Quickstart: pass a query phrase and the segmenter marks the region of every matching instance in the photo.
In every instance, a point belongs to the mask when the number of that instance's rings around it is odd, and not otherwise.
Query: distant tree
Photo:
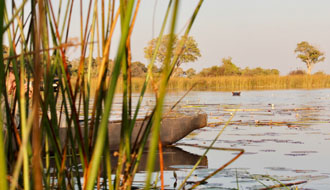
[[[238,67],[233,63],[232,62],[232,58],[230,57],[226,58],[223,58],[222,61],[223,64],[220,66],[213,66],[209,68],[204,68],[199,74],[200,76],[207,77],[212,77],[228,75],[227,76],[237,75],[241,75],[241,72],[239,67]]]
[[[136,61],[138,62],[132,62],[131,66],[132,76],[133,77],[141,77],[145,76],[146,73],[148,69],[146,67],[143,63]]]
[[[182,68],[179,67],[175,69],[173,73],[173,76],[176,77],[182,77],[185,73]]]
[[[298,42],[297,47],[294,52],[297,53],[298,53],[297,58],[301,59],[305,64],[306,62],[307,70],[307,74],[311,75],[311,71],[313,67],[316,63],[321,62],[325,60],[324,53],[322,52],[317,48],[311,45],[307,42],[305,41],[303,41],[299,43]]]
[[[161,73],[162,72],[162,68],[161,67],[159,68],[155,65],[153,65],[152,70],[153,73]]]
[[[266,75],[279,75],[279,71],[276,69],[264,69],[260,67],[255,68],[251,69],[248,67],[242,69],[234,64],[231,57],[227,57],[229,58],[223,58],[222,60],[223,64],[220,66],[213,66],[209,68],[205,68],[198,74],[201,76],[205,77],[224,76],[238,76],[242,75],[247,76]]]
[[[288,75],[305,75],[306,73],[306,71],[299,69],[291,71],[290,71]]]
[[[249,69],[251,68],[247,67],[242,70],[241,71],[242,75],[247,76],[264,75],[279,75],[279,71],[276,69],[264,69],[260,67],[258,67],[253,69]]]
[[[279,75],[280,74],[279,70],[275,69],[271,69],[270,72],[271,75]]]
[[[99,67],[102,61],[102,58],[98,57],[94,58],[92,58],[91,67],[91,76],[94,77],[98,76],[99,72]],[[78,73],[79,68],[80,64],[80,58],[76,58],[71,61],[68,60],[68,57],[67,60],[67,61],[69,69],[72,75],[77,75]],[[88,69],[89,58],[85,57],[84,60],[84,71],[86,75],[88,71]],[[109,75],[111,69],[112,63],[114,61],[110,60],[109,61],[107,73]]]
[[[196,75],[196,70],[192,68],[191,68],[187,70],[186,69],[186,74],[188,78],[190,78]]]
[[[204,68],[199,74],[200,76],[205,77],[212,77],[223,76],[224,74],[224,68],[222,67],[217,66],[213,66],[209,68]]]
[[[200,51],[197,43],[192,36],[187,37],[187,40],[183,36],[179,41],[176,35],[174,41],[173,46],[173,52],[172,56],[176,55],[180,55],[180,56],[177,63],[175,64],[179,65],[183,63],[191,62],[195,62],[198,58],[199,57],[201,57]],[[156,59],[157,62],[163,63],[166,57],[167,49],[167,45],[169,41],[169,35],[166,35],[162,37],[161,43]],[[148,46],[144,48],[145,56],[147,59],[151,59],[157,43],[158,39],[159,38],[156,38],[151,40],[148,44]],[[178,46],[182,40],[186,40],[184,46],[182,51],[178,50]]]
[[[223,64],[222,66],[224,69],[224,75],[241,75],[240,68],[236,66],[236,65],[232,63],[232,58],[230,57],[226,58],[223,58],[222,60]]]
[[[326,73],[322,71],[319,71],[313,74],[314,75],[326,75]]]

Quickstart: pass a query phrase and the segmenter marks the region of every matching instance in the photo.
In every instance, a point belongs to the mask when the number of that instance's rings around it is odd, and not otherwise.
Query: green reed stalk
[[[29,151],[26,149],[24,149],[23,152],[24,157],[23,171],[24,186],[27,190],[30,188],[29,169]],[[20,86],[21,82],[20,83],[18,71],[17,64],[15,59],[13,59],[13,68],[15,77],[15,81],[18,85],[16,89],[16,93],[19,94],[21,94],[21,90]],[[8,28],[7,33],[9,42],[14,42],[12,38],[12,36],[10,31]],[[13,44],[14,43],[11,43],[9,44],[10,48],[10,55],[14,55]],[[5,20],[8,25],[10,22],[7,15],[7,11],[5,8]],[[22,139],[27,135],[26,132],[25,128],[22,128]],[[9,60],[8,62],[8,66],[10,64]],[[19,104],[22,104],[22,102],[19,102]],[[8,112],[7,113],[8,115]]]
[[[58,10],[56,22],[59,23],[60,23],[60,18],[62,7],[62,0],[59,0],[58,6]],[[70,2],[69,0],[68,3]]]
[[[126,44],[127,52],[127,84],[128,96],[128,116],[129,118],[127,127],[126,132],[126,152],[128,160],[127,161],[127,166],[128,164],[130,168],[131,166],[131,153],[132,155],[131,148],[131,134],[132,136],[131,126],[135,126],[135,121],[136,120],[132,121],[132,77],[131,65],[132,59],[131,42],[131,38],[132,34],[134,28],[137,15],[139,11],[141,0],[137,0],[137,1],[133,17],[131,23],[127,40]],[[128,177],[129,179],[129,174]]]
[[[154,51],[152,59],[148,67],[147,75],[142,88],[141,93],[139,97],[135,111],[131,124],[130,129],[130,133],[132,133],[134,125],[140,109],[141,104],[152,74],[152,68],[157,56],[161,41],[165,28],[170,10],[171,10],[172,0],[170,0],[168,4],[167,10],[164,17],[158,40]],[[144,150],[148,135],[149,135],[149,130],[148,132],[149,127],[147,125],[147,129],[144,133],[145,138],[143,138],[142,143],[141,142],[138,151],[137,149],[137,154],[136,163],[133,168],[131,175],[131,176],[134,180],[134,177],[138,169],[138,168],[143,151]]]
[[[146,77],[144,82],[142,86],[143,86],[139,97],[135,111],[130,128],[130,133],[132,132],[136,119],[138,115],[138,112],[140,109],[141,104],[145,93],[150,80],[152,76],[152,69],[156,59],[160,45],[161,45],[162,37],[163,36],[167,21],[170,10],[173,0],[170,0],[168,4],[167,10],[165,14],[159,36],[158,35],[158,40],[156,44],[155,49],[153,53],[153,56],[148,66],[148,69]]]
[[[123,90],[122,113],[122,118],[120,135],[119,156],[117,167],[115,185],[115,189],[119,188],[120,181],[122,179],[118,176],[120,176],[125,163],[126,161],[128,166],[131,162],[130,141],[129,124],[131,119],[130,117],[128,105],[128,90],[130,85],[128,79],[128,74],[129,76],[128,69],[129,71],[128,58],[128,54],[130,50],[128,48],[127,44],[129,43],[130,31],[131,27],[133,27],[133,22],[132,20],[131,25],[130,24],[126,40],[125,45],[126,50],[123,53],[123,57],[121,65],[122,77],[123,82],[122,84]],[[122,0],[120,2],[121,20],[120,18],[121,24],[121,28],[125,27],[124,23],[125,21],[126,7],[126,3]]]
[[[172,17],[171,24],[170,32],[169,37],[170,35],[169,41],[167,45],[167,54],[164,62],[161,82],[159,90],[158,97],[156,105],[155,116],[153,119],[152,135],[150,143],[149,153],[148,154],[147,171],[148,171],[145,183],[146,189],[150,189],[150,185],[152,173],[154,169],[155,160],[158,143],[159,138],[160,124],[164,102],[166,92],[166,88],[168,80],[168,77],[172,71],[170,69],[170,64],[172,53],[174,38],[174,34],[179,6],[179,2],[180,1],[176,0],[174,4]]]
[[[12,176],[12,180],[10,188],[10,190],[13,190],[17,188],[16,186],[17,186],[19,176],[21,168],[23,163],[24,155],[24,150],[25,152],[28,147],[29,143],[29,136],[32,128],[32,124],[33,118],[34,117],[30,116],[27,122],[26,135],[23,137],[21,146],[20,147],[17,158],[14,168]],[[25,189],[29,188],[29,185],[28,187],[24,187]]]
[[[84,128],[85,132],[84,135],[85,145],[85,149],[88,150],[88,144],[89,146],[88,139],[88,124],[89,106],[90,94],[91,78],[91,74],[93,55],[94,43],[91,43],[89,46],[89,52],[90,54],[88,59],[87,76],[87,81],[84,82],[85,86],[85,91],[84,108]],[[93,15],[91,30],[91,41],[93,41],[95,32],[97,9],[97,1],[95,1]],[[87,151],[87,154],[89,154],[89,151]]]
[[[131,142],[131,138],[132,132],[130,127],[135,124],[135,121],[132,121],[132,89],[131,66],[131,37],[134,27],[136,19],[139,9],[141,0],[138,0],[136,4],[134,14],[130,26],[129,31],[126,42],[126,49],[125,55],[126,59],[122,62],[123,94],[122,118],[121,139],[119,150],[119,158],[117,168],[117,174],[122,173],[122,169],[124,165],[124,179],[122,179],[123,188],[130,189],[132,179],[129,171],[132,166],[131,160],[132,160]],[[118,188],[119,184],[120,178],[117,177],[115,181],[115,187]]]
[[[43,114],[42,117],[41,122],[44,128],[46,128],[46,136],[44,140],[45,141],[46,161],[47,174],[46,179],[44,176],[45,185],[49,187],[50,185],[50,175],[49,171],[50,171],[49,165],[50,159],[50,153],[49,151],[50,145],[56,144],[53,149],[57,149],[55,155],[58,168],[60,170],[60,163],[62,159],[61,156],[59,149],[60,144],[58,139],[59,133],[57,129],[57,125],[56,102],[56,97],[54,96],[54,92],[52,87],[55,73],[55,69],[54,65],[51,60],[51,57],[49,49],[49,37],[48,33],[42,34],[42,47],[49,51],[43,51],[44,55],[42,56],[46,63],[45,73],[43,79],[44,77],[44,101],[40,101]],[[51,2],[45,4],[45,11],[48,17],[45,17],[45,24],[43,24],[43,31],[49,31],[49,26],[52,26],[52,21],[53,20],[49,19],[49,25],[46,25],[47,18],[51,18],[51,14],[49,8],[51,8]],[[55,36],[53,28],[51,30],[51,36]],[[49,108],[51,120],[47,114]],[[53,131],[53,136],[48,135],[52,133],[49,131]],[[60,179],[62,178],[61,174],[57,177]],[[61,5],[60,3],[59,8],[60,10]],[[55,21],[58,23],[60,21]]]
[[[70,2],[72,2],[73,5],[73,1],[70,1],[68,0],[67,3],[65,13],[63,20],[61,34],[61,39],[63,39],[64,31],[66,23],[68,19],[67,17],[68,17],[70,5]],[[60,23],[59,20],[59,18],[57,22]]]
[[[204,0],[200,0],[195,9],[188,25],[185,31],[183,38],[183,40],[181,40],[178,46],[179,52],[182,52],[187,38],[189,33],[196,18]],[[175,54],[172,60],[171,65],[171,72],[174,71],[174,67],[179,64],[179,60],[180,54]],[[169,81],[171,75],[168,75],[168,77],[167,81]]]
[[[6,31],[12,23],[15,20],[16,16],[20,14],[24,7],[27,2],[27,0],[24,0],[17,10],[15,11],[17,12],[13,13],[13,17],[7,22],[5,26],[3,26],[3,31]],[[4,6],[2,6],[2,9],[6,8],[5,7],[5,4],[3,4]]]
[[[120,72],[122,60],[125,59],[126,43],[129,27],[131,17],[134,4],[134,0],[128,2],[126,12],[126,14],[124,18],[122,34],[120,40],[118,51],[115,61],[115,64],[113,69],[112,76],[106,96],[104,110],[101,121],[100,126],[98,130],[98,135],[96,140],[95,147],[93,152],[92,157],[88,170],[86,181],[86,190],[92,190],[94,185],[97,174],[98,168],[99,168],[102,154],[105,144],[106,135],[107,135],[108,120],[112,106],[115,90]],[[121,3],[120,6],[122,7],[125,5]]]
[[[100,70],[100,76],[95,95],[91,124],[88,123],[90,94],[92,90],[91,66],[94,47],[94,43],[88,43],[95,39],[95,29],[97,29],[97,38],[99,40],[97,7],[98,1],[94,1],[93,19],[89,18],[92,8],[92,0],[89,4],[86,23],[83,23],[83,12],[81,3],[81,57],[78,77],[74,89],[72,88],[66,55],[66,49],[74,1],[67,1],[66,5],[60,0],[56,17],[53,10],[51,1],[32,0],[31,5],[31,13],[30,26],[23,24],[24,18],[25,0],[17,10],[12,5],[12,19],[6,19],[6,24],[0,28],[0,32],[3,38],[4,31],[8,31],[10,48],[10,58],[5,58],[14,66],[14,70],[18,96],[9,104],[4,85],[0,85],[0,92],[4,94],[6,106],[8,129],[15,129],[15,104],[19,103],[19,112],[22,137],[17,158],[13,164],[14,170],[11,179],[11,189],[22,187],[26,189],[30,187],[50,189],[54,187],[61,189],[69,188],[88,189],[93,189],[102,158],[106,167],[102,176],[110,181],[103,184],[104,188],[109,184],[110,189],[117,188],[130,189],[141,158],[142,152],[147,142],[151,129],[153,133],[151,139],[157,139],[155,148],[151,141],[151,153],[155,153],[157,149],[160,123],[168,81],[173,69],[171,61],[171,47],[169,47],[156,107],[147,125],[147,129],[142,134],[142,140],[135,149],[131,150],[131,136],[142,101],[152,75],[150,66],[133,117],[131,114],[133,110],[131,96],[133,84],[130,77],[130,36],[133,29],[139,2],[121,0],[119,8],[121,12],[121,37],[110,82],[105,82],[112,35],[118,16],[114,16],[115,0],[109,2],[107,23],[105,23],[104,1],[102,0],[101,11],[102,41],[97,42],[98,48],[102,44],[103,57]],[[123,90],[122,143],[118,168],[114,186],[112,181],[110,153],[109,149],[103,150],[108,144],[107,134],[108,120],[112,106],[114,94],[121,81]],[[27,118],[28,113],[31,108],[23,87],[25,78],[30,79],[31,73],[34,80],[34,90],[32,106],[33,114]],[[64,145],[61,141],[61,121],[57,121],[58,117],[58,103],[62,103],[67,131]],[[154,63],[173,0],[170,0],[153,58],[150,65]],[[81,132],[80,124],[78,120],[81,102],[75,100],[83,95],[83,109],[85,133]],[[179,2],[176,0],[174,7],[171,29],[173,38]],[[148,173],[150,177],[153,170],[155,156],[149,154]],[[60,92],[54,93],[52,86],[55,77],[59,78]],[[41,170],[42,164],[40,155],[45,155],[46,171]],[[86,73],[84,69],[85,55],[88,47],[89,53]],[[6,179],[6,167],[1,167],[0,172],[1,179]],[[6,152],[0,152],[0,162],[6,163]],[[0,66],[0,79],[5,79],[5,67]],[[81,184],[81,170],[78,165],[80,156],[84,182]],[[55,167],[53,173],[50,167],[51,159],[55,159]],[[9,135],[9,140],[5,142],[10,148],[13,135]],[[16,47],[20,41],[21,51],[17,56]],[[39,83],[44,85],[44,92],[39,92]],[[46,152],[41,154],[41,147],[44,143]],[[64,168],[68,162],[73,167],[68,169]],[[150,178],[146,180],[148,189],[151,183]],[[120,71],[122,71],[123,80],[119,81]],[[103,91],[106,83],[108,87],[108,92]],[[0,64],[4,65],[4,59],[2,55]],[[21,62],[18,70],[17,57]],[[1,115],[0,120],[3,125],[4,121]],[[15,157],[10,152],[8,157]],[[29,176],[33,176],[32,184]],[[55,48],[49,48],[51,43]],[[31,141],[33,149],[33,156],[31,149]],[[90,156],[88,150],[94,153]],[[12,164],[8,158],[7,164]],[[134,5],[136,14],[133,15]],[[0,143],[0,150],[4,145]],[[102,186],[98,180],[98,187]],[[52,150],[53,156],[48,152]],[[92,131],[95,124],[95,132]],[[27,31],[26,37],[23,32]],[[78,147],[79,153],[75,152]],[[19,173],[23,173],[22,178]],[[124,178],[120,178],[124,174]]]
[[[8,188],[7,179],[7,173],[6,158],[4,142],[3,135],[4,124],[3,119],[5,119],[1,116],[4,114],[0,114],[0,124],[1,128],[0,135],[0,186],[5,190],[9,189]],[[2,88],[5,86],[5,75],[4,68],[5,68],[3,56],[3,49],[1,46],[0,50],[0,96],[5,89],[6,88]],[[3,42],[3,37],[4,31],[5,31],[3,27],[4,13],[4,8],[0,8],[0,35],[1,35],[0,39],[0,43],[2,46]],[[2,1],[0,3],[0,7],[5,7],[5,3],[6,2]],[[0,111],[2,113],[3,113],[2,107],[1,106]]]
[[[113,190],[113,186],[112,182],[111,173],[112,170],[110,169],[112,169],[111,164],[111,159],[110,150],[106,148],[105,151],[105,155],[106,169],[107,179],[109,184],[108,187],[109,185],[109,190]]]
[[[107,39],[109,35],[111,28],[111,26],[113,22],[115,17],[114,18],[115,8],[115,0],[113,0],[111,1],[113,2],[109,1],[108,6],[107,24],[105,36],[105,39]]]
[[[66,154],[62,155],[60,148],[58,127],[56,120],[57,116],[56,115],[56,101],[50,101],[51,107],[52,125],[46,125],[46,131],[50,138],[50,142],[52,142],[53,148],[55,155],[55,160],[56,166],[59,171],[58,179],[62,179],[63,170],[61,166],[66,159]],[[51,28],[51,31],[53,42],[56,46],[61,41],[58,33],[57,26],[60,23],[56,23],[54,15],[52,9],[51,2],[49,2],[50,7],[50,11],[48,11],[48,17],[53,18],[55,27],[52,27],[52,19],[49,19],[50,24]],[[67,127],[68,131],[67,135],[71,143],[72,149],[74,150],[76,149],[75,142],[71,133],[71,120],[69,120],[70,116],[66,103],[65,93],[62,93],[65,111],[65,115],[67,119]],[[59,74],[63,73],[64,75],[66,74],[65,67],[65,59],[61,59],[60,56],[59,51],[56,51],[55,58],[55,63],[60,63],[54,65],[52,72],[53,77],[56,69],[57,69]],[[71,97],[70,88],[66,77],[63,78],[59,77],[60,81],[59,82],[62,92],[68,92],[69,102],[72,103],[70,97]],[[46,97],[53,97],[53,90],[54,89],[50,88],[49,93],[47,93]],[[77,178],[77,183],[79,188],[81,189],[80,181],[78,172],[76,176]],[[73,156],[73,164],[75,168],[78,168],[76,159]],[[85,165],[83,153],[80,155],[82,160],[83,166]],[[62,84],[65,83],[68,88],[64,89]],[[43,105],[43,113],[47,112],[45,107]],[[68,178],[68,172],[64,171],[64,172]],[[47,115],[43,115],[48,121]],[[64,54],[64,50],[61,50],[61,53]],[[79,146],[79,150],[81,151],[81,146]],[[52,83],[47,86],[52,86]],[[77,133],[77,126],[76,129],[76,135]],[[63,182],[62,186],[65,187]],[[54,79],[51,77],[51,81]],[[55,98],[49,98],[52,100]],[[73,112],[73,118],[75,112]],[[69,15],[71,16],[72,11]],[[59,42],[56,41],[57,38]],[[52,13],[52,16],[49,14]],[[77,124],[76,122],[73,123]],[[68,146],[64,145],[66,147]]]
[[[70,106],[72,112],[71,115],[65,115],[69,118],[71,118],[70,122],[68,124],[69,127],[71,125],[71,121],[73,120],[75,131],[76,136],[78,136],[78,146],[80,154],[79,155],[82,162],[84,168],[89,166],[88,165],[88,160],[85,147],[85,143],[83,140],[82,134],[80,126],[78,119],[78,115],[75,104],[75,98],[78,90],[76,90],[74,95],[73,93],[70,81],[70,77],[66,60],[65,53],[65,52],[62,46],[60,49],[61,55],[61,60],[60,62],[61,72],[67,77],[63,77],[66,87],[67,87],[65,91],[67,93]],[[54,22],[55,28],[55,32],[56,38],[59,42],[60,43],[61,41],[58,29],[56,22]],[[52,8],[51,7],[51,11],[53,20],[55,19]],[[77,84],[79,83],[79,79],[76,80],[78,80]],[[82,65],[81,61],[80,64]]]
[[[97,134],[94,130],[94,125],[97,132],[99,124],[99,119],[101,115],[102,109],[102,105],[101,103],[104,98],[104,94],[103,90],[105,87],[105,82],[104,82],[106,77],[105,74],[106,74],[109,62],[108,59],[110,51],[112,37],[119,15],[119,8],[114,19],[111,24],[110,34],[108,38],[105,46],[103,49],[103,56],[99,71],[99,75],[97,79],[96,89],[95,91],[94,100],[90,125],[90,135],[89,133],[90,140],[92,137],[94,132],[95,136],[94,140],[95,138],[96,140],[96,134]],[[90,141],[90,150],[92,146],[92,141],[91,139]],[[95,117],[95,113],[96,111],[96,115]]]
[[[24,136],[28,137],[27,133],[26,112],[26,107],[29,105],[26,105],[25,96],[25,92],[24,90],[20,90],[20,99],[19,103],[20,107],[20,117],[22,133],[22,138],[24,138]],[[25,69],[24,64],[24,59],[23,55],[24,51],[23,47],[24,48],[23,44],[25,41],[24,33],[22,24],[17,16],[18,24],[20,29],[21,37],[21,46],[22,52],[20,58],[20,70],[21,68],[20,75],[20,86],[24,88]],[[28,166],[29,168],[28,157],[28,153],[27,149],[23,149],[24,157],[24,176],[25,184],[27,185],[27,189],[29,189],[29,177],[28,173],[29,171]],[[28,95],[29,97],[29,93],[28,91]]]

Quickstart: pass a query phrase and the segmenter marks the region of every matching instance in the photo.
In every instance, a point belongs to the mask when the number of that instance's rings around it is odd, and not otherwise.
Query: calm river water
[[[255,189],[264,188],[264,184],[269,186],[281,183],[286,184],[294,182],[308,181],[296,187],[300,189],[330,189],[330,89],[324,89],[320,90],[285,90],[263,91],[243,91],[240,96],[232,96],[231,92],[192,92],[183,99],[180,105],[179,109],[199,109],[207,113],[209,126],[193,132],[178,143],[185,144],[191,144],[205,146],[209,145],[212,141],[224,127],[224,123],[233,115],[232,123],[226,127],[214,147],[233,148],[240,148],[245,150],[244,154],[223,170],[207,181],[207,184],[201,185],[198,189]],[[201,148],[177,145],[178,149],[165,151],[166,168],[165,181],[168,189],[177,187],[188,173],[192,165],[205,150]],[[238,154],[231,151],[210,150],[200,167],[188,181],[198,181],[220,167]],[[167,97],[168,104],[172,104],[185,93],[169,93]],[[148,95],[145,101],[145,106],[152,105],[153,101],[152,95]],[[141,171],[136,180],[136,185],[145,178]],[[174,170],[177,176],[177,183],[174,177]]]

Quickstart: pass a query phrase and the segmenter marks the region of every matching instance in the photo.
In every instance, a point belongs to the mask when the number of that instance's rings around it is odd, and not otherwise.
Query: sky
[[[222,64],[221,59],[227,57],[232,57],[233,63],[242,68],[248,67],[251,68],[260,67],[270,69],[274,68],[279,70],[281,75],[286,75],[291,71],[297,69],[306,69],[306,65],[296,58],[294,51],[298,42],[307,41],[318,48],[325,53],[326,60],[315,65],[313,72],[322,71],[330,74],[330,0],[205,0],[194,24],[190,34],[197,42],[202,55],[196,62],[182,64],[183,69],[193,68],[200,71],[204,68]],[[148,64],[148,60],[144,58],[144,48],[150,40],[158,35],[165,12],[169,0],[141,0],[140,10],[136,22],[132,38],[132,60]],[[179,18],[176,32],[181,36],[184,28],[199,0],[180,0],[180,7]],[[79,1],[75,1],[71,26],[70,31],[70,38],[76,37],[80,39],[80,28]],[[117,47],[120,34],[120,28],[118,24],[114,37],[113,47]],[[79,50],[72,50],[70,54],[72,58],[79,56]],[[87,13],[87,8],[89,1],[83,0],[84,13]],[[110,58],[114,59],[116,48],[112,48]],[[54,10],[57,10],[59,0],[53,1]],[[95,50],[94,55],[98,55]]]
[[[306,69],[306,65],[296,58],[294,51],[298,42],[307,41],[317,47],[325,53],[326,60],[315,65],[314,72],[319,71],[323,71],[330,74],[330,0],[205,0],[203,5],[190,33],[198,43],[202,56],[199,60],[194,63],[184,63],[182,68],[186,69],[191,67],[199,71],[203,68],[210,67],[216,65],[221,65],[222,58],[229,56],[233,58],[233,63],[242,68],[248,67],[253,68],[257,67],[278,69],[282,75],[286,75],[289,71],[297,69]],[[137,27],[135,31],[133,44],[133,59],[137,61],[148,62],[144,58],[143,48],[152,37],[152,10],[156,1],[150,0],[142,0],[141,11],[138,18]],[[186,23],[198,1],[196,0],[181,0],[180,18],[178,26],[179,32]],[[156,20],[160,21],[164,14],[164,10],[168,1],[163,0],[159,0],[156,5],[157,9]],[[155,30],[159,30],[161,24],[157,24]]]

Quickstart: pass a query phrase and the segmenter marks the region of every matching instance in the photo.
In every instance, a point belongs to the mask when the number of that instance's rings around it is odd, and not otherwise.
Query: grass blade
[[[112,106],[115,90],[120,72],[120,65],[125,57],[124,58],[126,47],[126,42],[128,34],[129,26],[132,12],[134,3],[134,1],[128,1],[126,14],[124,18],[123,25],[122,35],[121,37],[117,55],[115,62],[114,68],[112,73],[112,77],[110,82],[105,101],[104,113],[103,114],[99,129],[98,130],[98,135],[96,141],[95,146],[90,164],[88,170],[86,181],[86,190],[92,190],[93,188],[97,173],[101,160],[101,156],[105,145],[106,133],[108,125],[108,120]],[[125,6],[122,3],[121,6]]]
[[[6,156],[5,151],[3,135],[4,121],[2,117],[2,114],[0,114],[0,125],[2,129],[1,128],[0,135],[0,185],[4,190],[8,190],[7,175]],[[3,53],[3,49],[1,46],[0,50],[0,95],[4,90],[3,86],[5,86],[4,82],[6,81],[5,78],[5,74],[4,70],[5,66],[4,65]],[[1,35],[0,39],[0,43],[2,46],[3,42],[3,37],[4,31],[5,31],[3,27],[4,13],[4,8],[0,8],[0,35]],[[6,2],[2,1],[0,3],[0,7],[5,7],[5,3]],[[5,110],[0,109],[1,113]]]
[[[167,45],[167,55],[164,62],[162,77],[156,106],[155,115],[153,122],[152,134],[149,151],[148,155],[147,170],[148,171],[145,183],[146,189],[150,189],[150,185],[152,173],[154,169],[155,159],[157,146],[158,142],[160,127],[160,123],[162,115],[163,108],[166,91],[166,87],[168,82],[168,76],[169,76],[171,72],[170,67],[170,60],[172,56],[172,50],[174,39],[174,34],[176,23],[179,6],[179,1],[177,0],[174,3],[172,19],[171,24],[170,35],[170,39],[168,44]]]

